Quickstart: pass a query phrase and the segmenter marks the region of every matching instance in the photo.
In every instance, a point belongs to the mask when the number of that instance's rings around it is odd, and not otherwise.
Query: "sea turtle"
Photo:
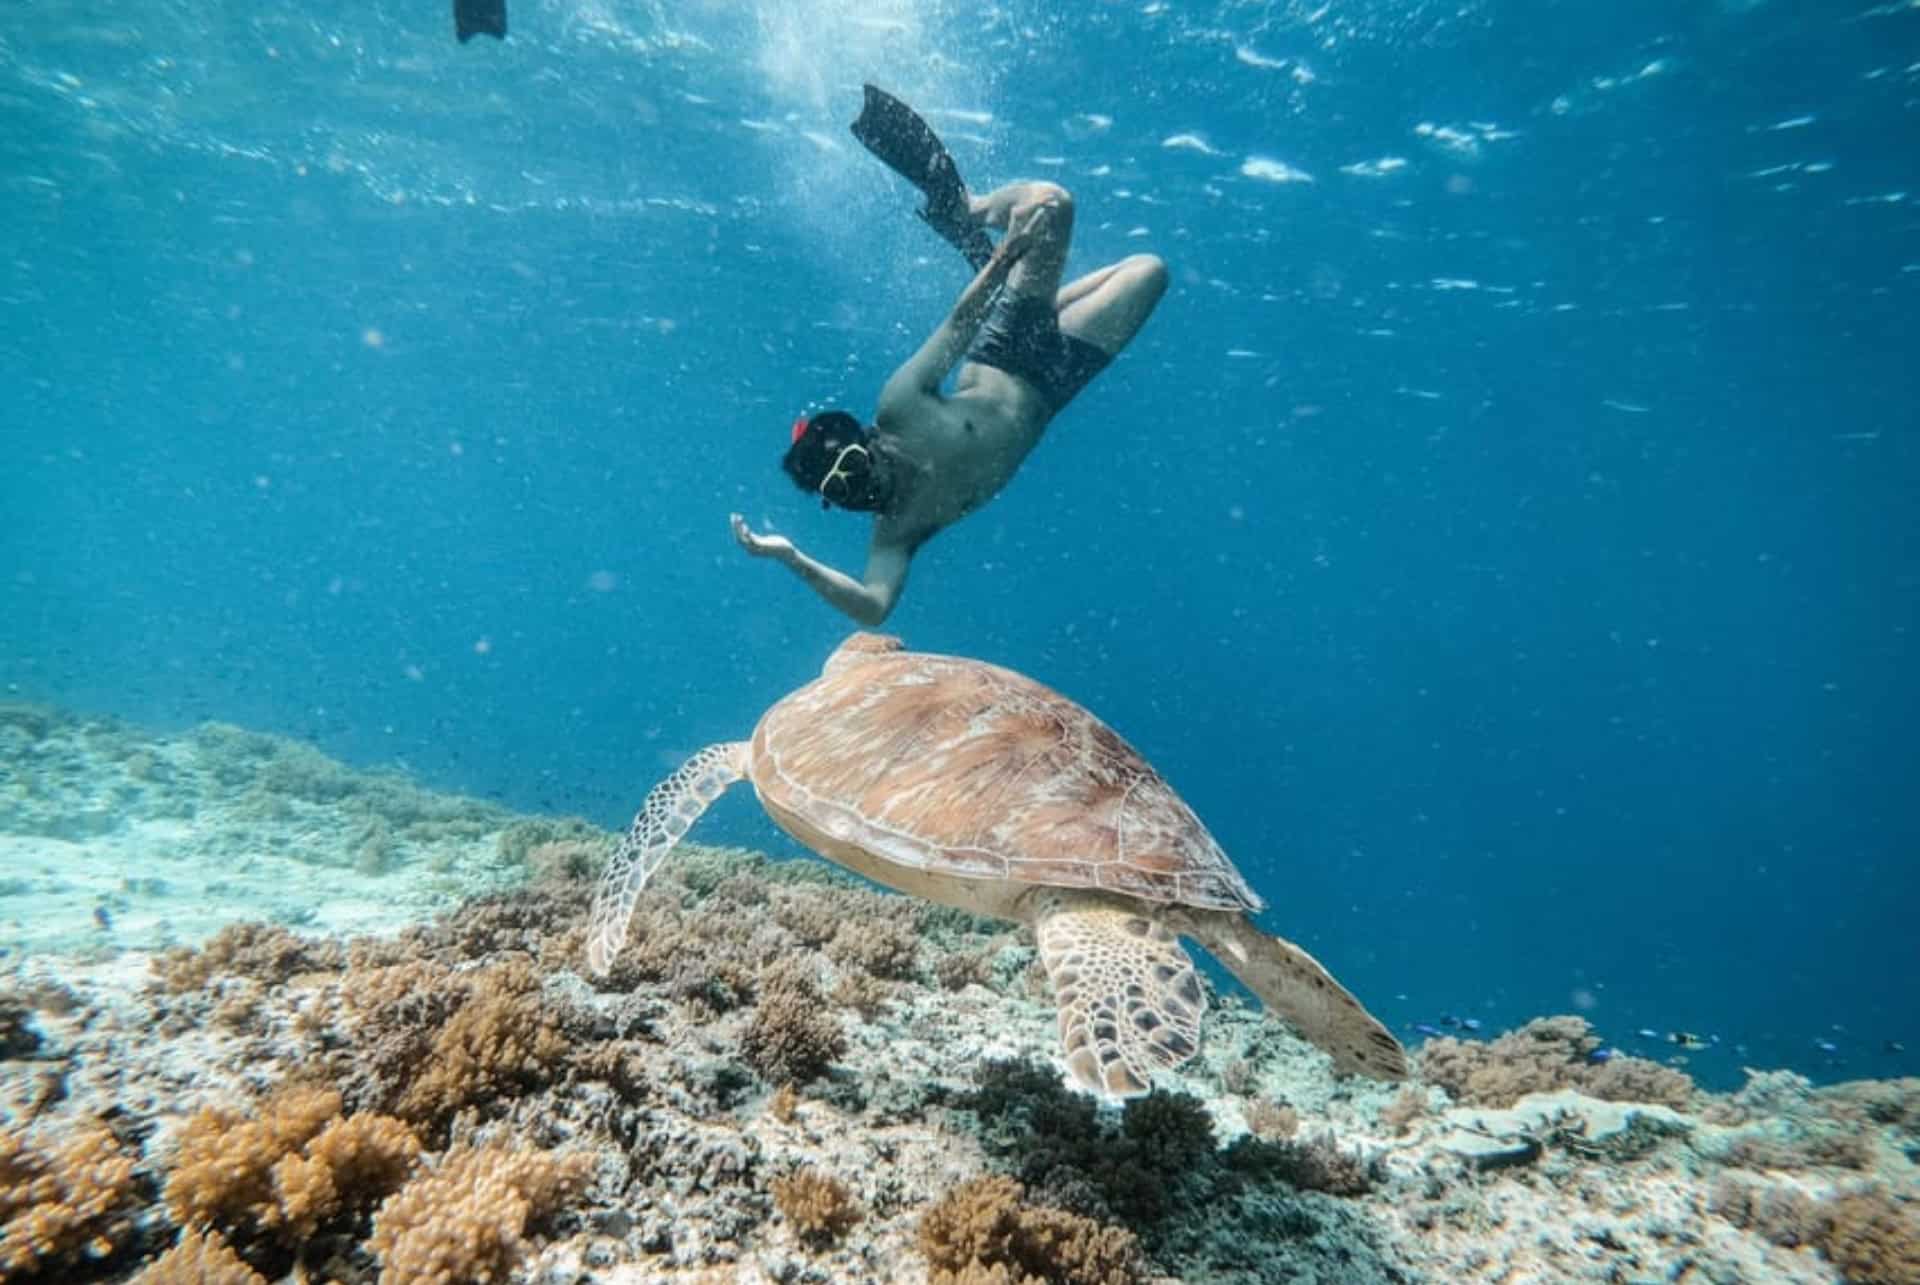
[[[1058,1029],[1069,1074],[1083,1088],[1120,1098],[1146,1093],[1153,1070],[1177,1068],[1197,1051],[1206,992],[1178,937],[1189,937],[1214,955],[1264,1002],[1332,1056],[1335,1070],[1397,1081],[1408,1073],[1403,1049],[1305,950],[1257,930],[1247,919],[1264,905],[1190,809],[1134,749],[1084,708],[1029,678],[978,660],[905,651],[896,638],[856,632],[831,655],[820,677],[777,702],[762,716],[749,741],[707,746],[653,790],[614,853],[593,909],[587,952],[591,969],[604,976],[623,945],[638,895],[667,855],[714,799],[745,776],[776,824],[814,852],[892,889],[978,914],[1032,925],[1058,1008]]]

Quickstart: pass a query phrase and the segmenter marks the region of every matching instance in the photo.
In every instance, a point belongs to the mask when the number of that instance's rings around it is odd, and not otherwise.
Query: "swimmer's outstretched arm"
[[[786,536],[754,533],[738,513],[729,516],[735,538],[750,554],[773,559],[787,566],[830,604],[863,626],[874,627],[882,623],[893,609],[904,586],[912,550],[879,539],[877,533],[871,547],[863,583],[799,551]]]

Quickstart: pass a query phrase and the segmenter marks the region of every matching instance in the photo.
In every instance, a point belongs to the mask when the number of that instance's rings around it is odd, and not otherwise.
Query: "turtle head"
[[[856,632],[843,641],[828,659],[823,669],[823,676],[831,675],[878,656],[904,650],[904,643],[896,636],[865,632]]]
[[[819,495],[823,508],[835,506],[855,511],[880,512],[892,497],[891,474],[874,440],[875,434],[846,411],[831,410],[797,418],[792,426],[790,446],[781,463],[784,470],[800,489]]]

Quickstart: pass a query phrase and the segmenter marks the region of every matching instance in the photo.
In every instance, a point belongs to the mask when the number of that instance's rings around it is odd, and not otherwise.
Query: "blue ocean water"
[[[1304,943],[1397,1030],[1450,1012],[1498,1026],[1578,1010],[1623,1046],[1664,1055],[1637,1027],[1719,1035],[1689,1068],[1711,1085],[1738,1082],[1740,1066],[1790,1066],[1824,1079],[1920,1070],[1920,814],[1915,775],[1920,246],[1920,12],[1910,4],[1674,3],[714,3],[516,1],[509,40],[456,45],[445,5],[374,3],[347,17],[290,7],[16,5],[0,26],[0,678],[8,693],[168,728],[214,718],[296,735],[358,763],[402,762],[430,782],[615,826],[687,751],[746,733],[763,707],[810,676],[849,627],[790,576],[737,550],[725,522],[735,508],[842,567],[860,562],[865,520],[813,507],[776,468],[795,412],[871,400],[966,283],[959,261],[909,215],[912,195],[845,135],[867,79],[926,109],[976,187],[1038,174],[1076,192],[1075,272],[1145,249],[1166,257],[1175,283],[1141,338],[1063,417],[1001,498],[923,550],[891,629],[916,648],[969,654],[1024,670],[1095,709],[1163,770],[1274,906],[1265,924]],[[738,790],[698,836],[793,851]]]

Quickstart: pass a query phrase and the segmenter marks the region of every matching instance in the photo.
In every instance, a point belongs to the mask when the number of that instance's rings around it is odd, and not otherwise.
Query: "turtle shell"
[[[798,817],[807,829],[895,866],[956,878],[1095,889],[1203,908],[1251,912],[1263,905],[1196,816],[1135,749],[1083,707],[1019,673],[971,659],[904,651],[896,640],[856,633],[835,652],[819,678],[779,701],[760,720],[751,740],[749,776],[771,814]]]

